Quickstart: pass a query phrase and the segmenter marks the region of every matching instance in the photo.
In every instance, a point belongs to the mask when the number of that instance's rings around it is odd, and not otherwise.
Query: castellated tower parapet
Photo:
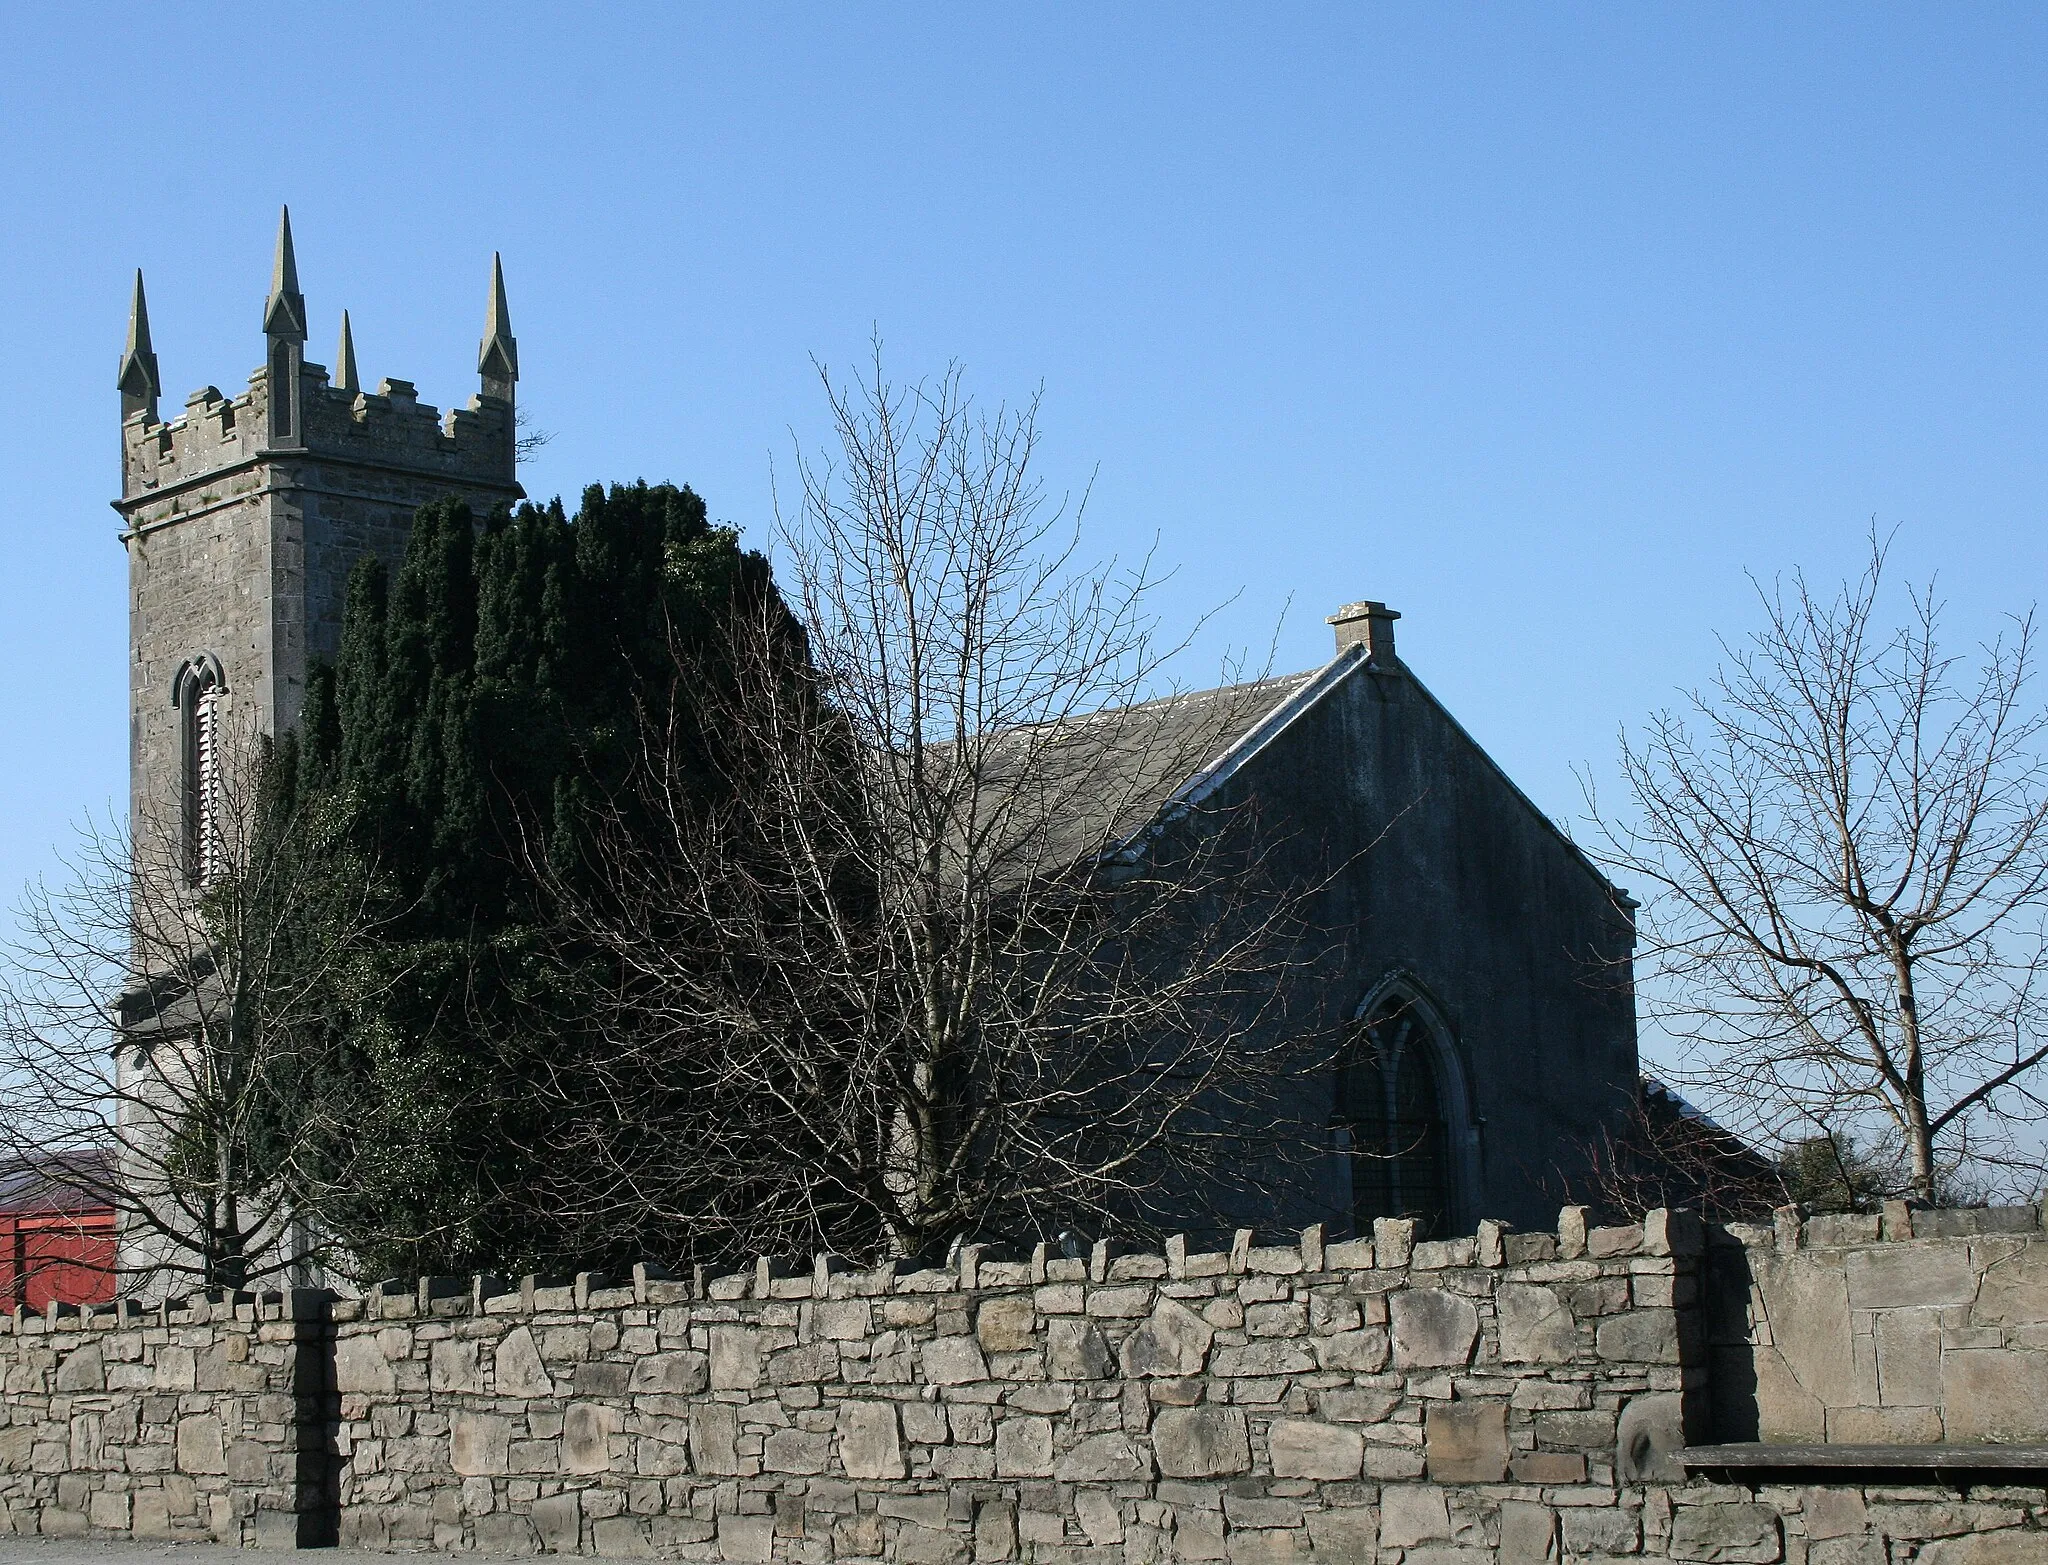
[[[445,414],[421,402],[411,382],[386,378],[372,393],[357,389],[352,334],[344,326],[338,383],[303,355],[310,322],[287,211],[281,219],[271,280],[262,315],[264,361],[236,396],[205,385],[169,420],[159,416],[160,383],[139,273],[120,369],[122,465],[119,512],[130,563],[131,803],[138,831],[147,818],[191,818],[195,775],[190,698],[202,669],[220,734],[281,733],[297,722],[310,661],[336,654],[348,577],[366,553],[398,565],[418,506],[443,497],[461,497],[480,515],[524,496],[516,477],[515,351],[501,268],[492,260],[477,395]]]
[[[303,359],[306,324],[288,212],[281,222],[272,285],[263,320],[269,352],[242,394],[230,399],[210,385],[190,395],[183,414],[166,422],[157,413],[158,378],[138,272],[128,348],[122,362],[123,422],[122,500],[115,507],[131,519],[147,508],[155,521],[182,515],[196,504],[184,491],[225,477],[228,470],[283,454],[416,474],[437,483],[517,490],[514,391],[517,361],[500,263],[494,255],[480,374],[483,388],[465,406],[443,413],[419,401],[411,381],[384,380],[372,395],[354,385],[351,336],[344,327],[344,351],[351,355],[339,385],[331,384],[327,368]],[[170,502],[160,515],[152,502]]]
[[[324,365],[302,362],[298,370],[299,443],[286,446],[269,436],[272,382],[268,366],[253,370],[247,389],[231,399],[211,384],[191,393],[180,416],[163,422],[137,412],[123,421],[123,496],[116,508],[128,516],[155,501],[167,502],[164,515],[175,518],[197,503],[186,491],[224,477],[227,470],[285,452],[339,463],[411,470],[432,481],[513,490],[516,446],[513,405],[505,399],[478,394],[464,407],[442,411],[419,401],[413,382],[384,379],[374,392],[335,389]]]

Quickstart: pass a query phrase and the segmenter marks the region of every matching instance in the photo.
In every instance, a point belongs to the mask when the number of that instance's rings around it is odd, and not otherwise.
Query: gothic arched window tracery
[[[1449,1230],[1454,1204],[1451,1137],[1444,1089],[1437,1058],[1447,1043],[1426,1007],[1414,996],[1397,988],[1371,1003],[1354,1026],[1337,1079],[1335,1123],[1337,1145],[1349,1164],[1353,1232],[1369,1234],[1375,1217],[1415,1218],[1419,1237],[1441,1236]]]
[[[223,843],[219,813],[222,782],[222,731],[226,685],[219,662],[208,654],[186,662],[174,686],[173,699],[180,715],[180,809],[181,857],[186,881],[196,888],[210,883],[223,869]]]

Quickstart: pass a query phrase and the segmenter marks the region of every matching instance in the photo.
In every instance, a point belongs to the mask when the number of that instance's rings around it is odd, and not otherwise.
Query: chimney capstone
[[[1372,662],[1384,670],[1398,667],[1394,638],[1393,622],[1402,616],[1382,602],[1371,600],[1347,603],[1325,621],[1334,628],[1337,652],[1341,653],[1355,645],[1364,645]]]

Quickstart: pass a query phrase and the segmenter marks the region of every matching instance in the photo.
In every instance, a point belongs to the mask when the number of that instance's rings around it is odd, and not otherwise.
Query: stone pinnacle
[[[337,352],[337,372],[333,385],[336,390],[351,393],[360,392],[360,387],[349,315],[345,309],[341,318],[340,337]]]
[[[306,338],[304,301],[299,286],[288,206],[282,208],[274,262],[271,290],[265,309],[264,330],[267,336],[303,343]]]
[[[142,272],[137,268],[126,346],[120,365],[117,385],[123,395],[123,418],[139,411],[147,413],[153,422],[156,417],[156,403],[161,390],[157,362],[152,347]]]
[[[485,394],[511,401],[518,374],[516,339],[509,330],[509,312],[500,256],[494,252],[491,289],[488,307],[485,333],[480,347],[479,368]]]

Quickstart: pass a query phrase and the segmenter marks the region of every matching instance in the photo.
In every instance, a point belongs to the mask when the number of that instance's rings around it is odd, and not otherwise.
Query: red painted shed
[[[41,1312],[54,1302],[78,1305],[112,1301],[116,1286],[116,1219],[113,1207],[97,1191],[104,1187],[108,1163],[102,1154],[88,1154],[0,1166],[0,1301],[0,1308],[24,1307]]]

